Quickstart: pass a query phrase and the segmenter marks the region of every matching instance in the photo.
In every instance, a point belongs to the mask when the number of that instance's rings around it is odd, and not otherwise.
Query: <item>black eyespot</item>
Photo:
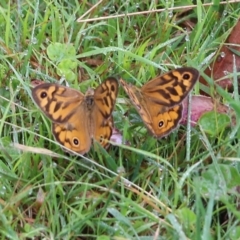
[[[73,144],[76,146],[80,145],[79,144],[79,140],[76,138],[73,139]]]
[[[101,143],[103,143],[103,136],[101,134],[99,141]]]
[[[47,97],[47,93],[44,91],[45,92],[41,92],[40,96],[42,99]]]
[[[158,125],[160,129],[164,124],[164,121],[162,120],[158,122],[160,123]]]
[[[186,73],[184,73],[183,78],[183,79],[187,80],[190,79],[190,74]]]
[[[114,92],[115,90],[115,86],[113,85],[111,85],[111,91]]]

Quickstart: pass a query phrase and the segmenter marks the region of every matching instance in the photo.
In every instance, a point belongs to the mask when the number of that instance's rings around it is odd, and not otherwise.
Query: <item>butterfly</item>
[[[123,79],[119,79],[121,84],[133,104],[140,115],[144,123],[153,136],[160,138],[167,135],[173,131],[177,126],[182,117],[183,107],[181,103],[187,96],[195,84],[199,77],[199,72],[195,68],[187,67],[183,67],[171,71],[163,75],[157,77],[151,80],[144,85],[140,88],[126,83]]]
[[[46,83],[41,84],[32,89],[32,96],[35,102],[43,112],[52,122],[52,132],[56,140],[61,144],[67,148],[78,153],[83,154],[87,153],[90,149],[92,144],[92,139],[96,140],[105,148],[109,145],[108,142],[112,134],[113,123],[112,114],[115,104],[118,92],[118,82],[114,77],[109,77],[94,90],[90,88],[87,91],[85,95],[77,90],[59,85],[58,84]]]

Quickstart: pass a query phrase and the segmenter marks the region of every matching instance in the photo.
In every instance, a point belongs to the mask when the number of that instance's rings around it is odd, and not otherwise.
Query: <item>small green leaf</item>
[[[222,197],[226,197],[226,193],[232,190],[232,188],[238,186],[240,181],[240,175],[238,171],[235,167],[229,165],[221,164],[218,165],[217,169],[214,164],[209,166],[207,170],[203,173],[201,177],[195,177],[194,180],[195,186],[198,186],[198,189],[200,189],[202,195],[207,196],[211,195],[212,190],[213,191],[217,192],[215,197],[218,199]]]
[[[195,213],[188,208],[184,207],[185,208],[178,209],[176,212],[177,215],[180,222],[182,222],[182,225],[183,223],[185,227],[189,229],[190,228],[194,228],[194,227],[196,223],[196,217]]]
[[[69,59],[65,59],[63,60],[58,64],[58,68],[62,70],[67,69],[69,69],[74,70],[77,66],[77,62],[73,60]]]
[[[57,74],[60,76],[64,76],[65,79],[71,81],[73,81],[75,79],[75,75],[73,71],[69,69],[65,69],[66,68],[62,69],[58,69],[57,71]]]
[[[229,239],[235,240],[240,239],[240,226],[235,226],[235,227],[231,229]]]
[[[61,61],[58,65],[57,74],[61,76],[64,76],[67,80],[72,81],[74,80],[76,75],[75,74],[74,72],[77,66],[77,62],[70,59],[65,59]]]
[[[214,111],[210,111],[202,115],[198,122],[201,126],[204,131],[205,132],[213,136],[215,136],[224,130],[230,123],[230,118],[226,114],[218,113]]]
[[[57,43],[53,43],[48,46],[47,51],[48,57],[53,61],[61,61],[63,59],[72,58],[76,56],[76,52],[74,47],[72,45],[68,44]]]

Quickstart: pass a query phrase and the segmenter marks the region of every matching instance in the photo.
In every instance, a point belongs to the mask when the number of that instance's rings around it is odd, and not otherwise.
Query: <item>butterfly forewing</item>
[[[84,99],[84,95],[80,92],[70,88],[68,88],[57,84],[45,83],[39,85],[32,90],[33,98],[34,100],[40,108],[46,115],[48,117],[53,121],[57,123],[63,123],[69,120],[70,117],[75,113],[76,109],[82,104]]]
[[[176,105],[182,102],[189,92],[193,87],[198,79],[199,75],[199,71],[193,68],[187,67],[183,68],[176,69],[165,74],[157,77],[153,79],[144,85],[141,89],[142,92],[145,97],[150,99],[155,102],[165,106],[171,106]]]
[[[94,99],[95,103],[94,110],[93,108],[92,114],[99,117],[93,118],[92,117],[93,122],[92,126],[92,130],[95,141],[96,140],[104,147],[108,147],[108,141],[110,138],[112,134],[113,122],[112,116],[112,112],[114,108],[118,92],[118,81],[114,78],[113,77],[106,80],[100,85],[99,85],[95,91]]]
[[[112,112],[115,105],[116,100],[118,92],[118,82],[115,78],[111,77],[111,78],[106,79],[102,84],[98,86],[95,90],[94,100],[96,105],[101,113],[105,119],[109,118]]]

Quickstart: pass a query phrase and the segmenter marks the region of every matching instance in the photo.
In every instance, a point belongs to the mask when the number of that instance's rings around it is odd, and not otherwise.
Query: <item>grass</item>
[[[79,4],[75,1],[20,1],[16,3],[2,1],[0,8],[0,59],[0,114],[1,118],[0,127],[0,233],[1,239],[177,239],[240,239],[239,219],[239,162],[240,156],[239,139],[239,100],[235,83],[235,94],[233,99],[230,93],[215,87],[212,79],[204,75],[204,71],[213,60],[212,55],[224,42],[238,19],[239,13],[239,3],[220,5],[216,1],[213,6],[205,6],[199,1],[191,11],[183,11],[190,1],[163,1],[157,5],[154,1],[136,4],[132,1],[104,1],[83,19],[149,10],[183,6],[181,10],[172,10],[148,14],[96,20],[88,23],[75,21],[89,10],[94,3],[83,1]],[[122,89],[120,89],[114,115],[115,126],[121,133],[124,145],[113,146],[107,151],[95,145],[85,157],[66,154],[53,139],[50,122],[33,103],[31,96],[31,79],[40,79],[47,82],[60,82],[85,92],[89,86],[96,87],[102,80],[111,75],[123,77],[127,81],[140,86],[155,76],[178,66],[191,66],[197,68],[209,83],[208,87],[197,84],[192,94],[198,94],[202,88],[211,94],[212,98],[230,104],[236,113],[236,125],[225,128],[213,136],[203,131],[201,126],[196,126],[189,131],[183,126],[165,138],[158,140],[151,137]]]

